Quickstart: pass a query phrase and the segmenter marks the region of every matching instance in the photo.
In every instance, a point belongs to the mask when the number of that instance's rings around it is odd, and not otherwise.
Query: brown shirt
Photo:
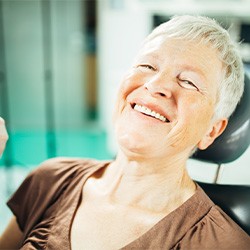
[[[24,234],[22,249],[70,249],[70,230],[75,213],[80,202],[81,192],[84,184],[88,177],[101,168],[108,165],[109,162],[81,159],[57,158],[45,162],[39,167],[31,172],[7,203],[16,216],[19,225]],[[250,237],[217,206],[210,200],[199,186],[195,194],[177,209],[169,214],[155,225],[143,235],[123,248],[124,250],[131,249],[250,249]]]

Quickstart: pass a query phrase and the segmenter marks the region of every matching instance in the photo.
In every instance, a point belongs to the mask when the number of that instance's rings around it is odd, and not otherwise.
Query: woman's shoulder
[[[54,158],[53,158],[43,161],[39,166],[35,168],[29,173],[28,177],[37,178],[40,180],[44,179],[47,181],[51,180],[52,182],[54,179],[75,175],[73,174],[85,173],[89,171],[93,168],[98,168],[100,165],[100,167],[106,163],[105,161],[101,161],[93,159],[83,158],[58,157]]]
[[[184,238],[178,243],[188,249],[202,246],[204,250],[205,249],[249,249],[250,243],[250,238],[247,233],[242,230],[221,208],[214,204],[201,220],[200,220],[187,232]]]
[[[11,197],[7,203],[10,208],[17,219],[19,226],[23,232],[29,231],[32,226],[42,215],[46,209],[56,202],[70,185],[74,188],[78,188],[84,175],[96,170],[105,164],[101,161],[89,159],[69,158],[62,158],[60,157],[47,160],[31,171]]]
[[[93,159],[83,158],[76,158],[60,157],[49,159],[43,162],[37,167],[31,171],[25,179],[20,187],[24,189],[36,190],[40,190],[41,195],[51,193],[51,195],[56,196],[62,192],[69,185],[79,185],[76,183],[80,183],[82,178],[99,169],[108,164],[108,161],[101,161]]]
[[[93,159],[86,158],[82,158],[64,157],[54,157],[56,158],[51,158],[44,161],[40,164],[39,164],[37,168],[32,171],[35,172],[33,171],[44,173],[42,172],[53,171],[51,172],[56,171],[63,168],[73,168],[71,167],[79,168],[83,168],[96,165],[97,164],[101,163],[101,161]]]
[[[248,240],[248,244],[250,244],[250,238],[244,230],[230,217],[218,206],[214,204],[209,212],[204,218],[204,220],[200,222],[207,225],[207,227],[214,228],[215,232],[217,230],[222,236],[224,235],[226,237],[231,241],[233,237],[234,239],[241,238],[242,240],[246,239]]]

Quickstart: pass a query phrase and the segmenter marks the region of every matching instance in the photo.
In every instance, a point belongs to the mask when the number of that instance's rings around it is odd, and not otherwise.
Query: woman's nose
[[[161,79],[163,78],[157,77],[153,77],[155,78],[151,79],[144,84],[144,87],[149,91],[152,96],[160,96],[168,98],[171,98],[172,96],[172,90],[170,84],[167,84],[166,80]]]

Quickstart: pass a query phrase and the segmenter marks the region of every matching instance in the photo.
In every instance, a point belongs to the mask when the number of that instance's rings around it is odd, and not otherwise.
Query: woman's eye
[[[141,64],[137,66],[140,67],[141,67],[146,69],[155,71],[156,69],[152,66],[148,64]]]
[[[188,80],[180,80],[180,85],[185,88],[188,89],[192,90],[196,90],[199,91],[198,87],[192,82]]]

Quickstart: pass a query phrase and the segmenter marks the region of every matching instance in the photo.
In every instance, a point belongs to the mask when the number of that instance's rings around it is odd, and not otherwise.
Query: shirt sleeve
[[[45,210],[58,199],[59,196],[67,184],[65,172],[65,162],[59,158],[55,158],[44,162],[37,168],[30,173],[15,192],[10,198],[7,203],[8,206],[16,217],[18,224],[24,235],[37,223],[42,216]]]
[[[229,217],[217,206],[213,206],[209,213],[191,229],[187,233],[183,238],[173,249],[235,249],[249,249],[250,245],[250,237]]]

